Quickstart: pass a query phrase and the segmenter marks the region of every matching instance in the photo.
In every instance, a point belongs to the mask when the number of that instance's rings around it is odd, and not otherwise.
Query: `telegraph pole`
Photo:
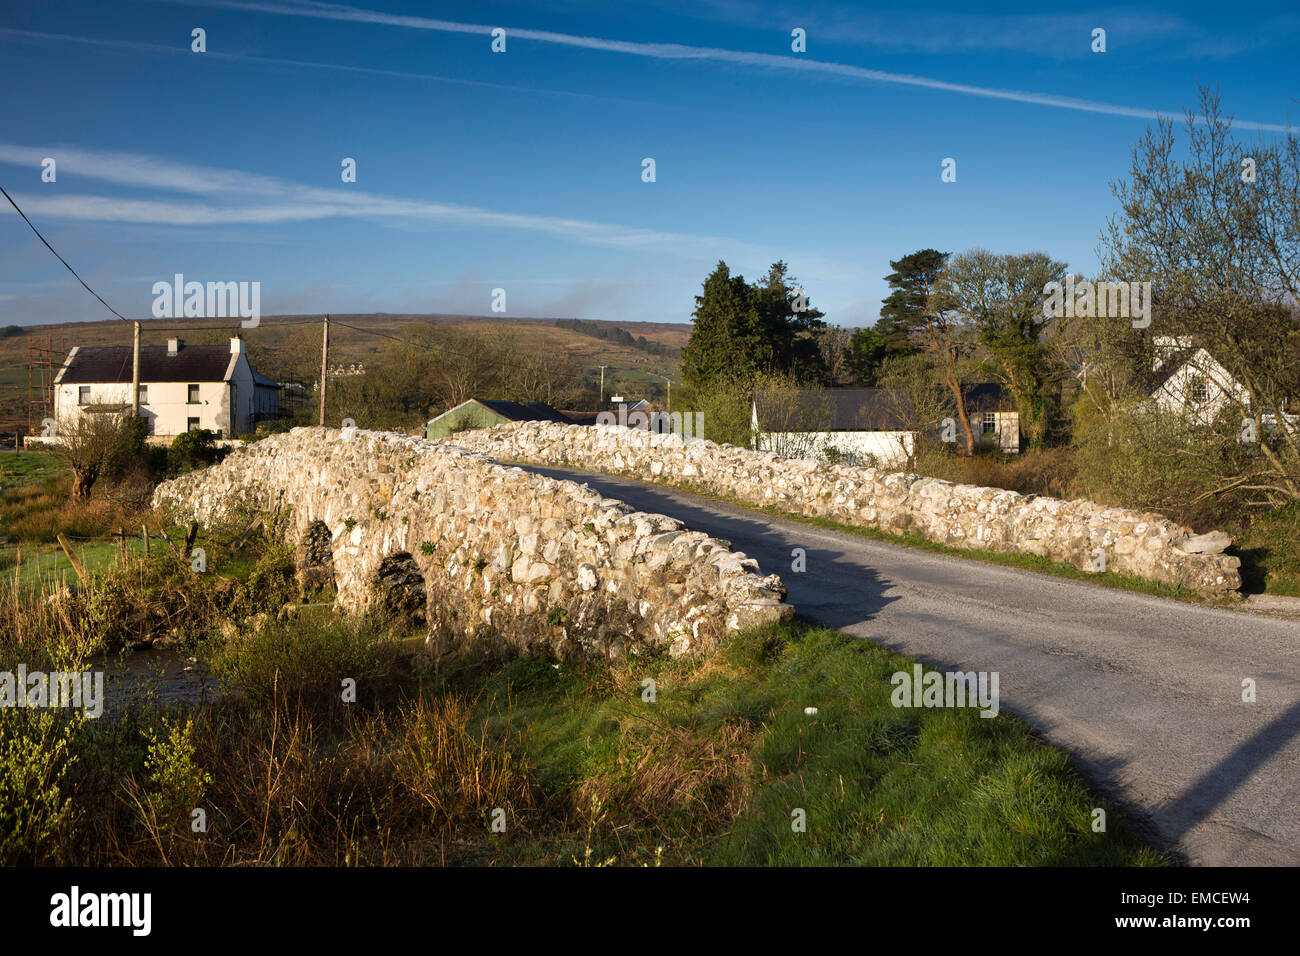
[[[140,413],[139,404],[140,370],[140,338],[141,330],[140,323],[137,319],[133,324],[133,364],[131,406],[133,418],[138,418]]]
[[[600,385],[600,397],[599,404],[603,405],[604,401],[604,385],[605,369],[609,366],[603,365],[599,366],[601,374]]]
[[[324,427],[326,419],[326,390],[329,337],[329,317],[327,313],[324,317],[320,385],[320,401],[319,424]]]

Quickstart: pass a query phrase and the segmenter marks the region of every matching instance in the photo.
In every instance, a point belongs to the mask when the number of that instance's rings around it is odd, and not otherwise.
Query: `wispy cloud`
[[[244,54],[210,50],[204,54],[204,58],[248,65],[317,70],[422,81],[574,99],[692,112],[717,112],[721,111],[594,93],[469,79],[435,74]],[[91,37],[0,27],[0,35],[22,40],[70,43],[106,49],[146,53],[157,55],[193,56],[188,46],[157,44],[100,37]]]
[[[1180,114],[1181,110],[1161,111],[1030,91],[989,87],[872,69],[800,56],[780,55],[669,43],[645,43],[510,27],[506,27],[507,37],[599,51],[670,60],[698,60],[906,86],[1062,109],[1148,120]],[[493,26],[374,11],[338,4],[303,0],[294,4],[258,2],[251,0],[206,0],[204,6],[281,15],[373,24],[412,29],[489,36]],[[1287,132],[1287,125],[1235,119],[1234,124],[1243,129],[1270,132]],[[193,0],[167,0],[191,5]]]
[[[78,147],[37,147],[0,143],[0,164],[36,169],[45,155],[57,158],[60,182],[74,182],[81,178],[123,186],[202,197],[190,200],[41,192],[14,195],[29,216],[92,222],[147,224],[181,227],[284,224],[336,218],[364,219],[477,229],[504,229],[537,233],[575,242],[620,249],[636,249],[696,257],[740,256],[761,262],[769,253],[751,242],[590,221],[577,218],[533,215],[360,191],[348,186],[331,189],[308,186],[267,175],[178,162],[141,154],[91,150]],[[850,264],[810,257],[801,260],[810,275],[844,275],[851,270]],[[6,204],[2,212],[14,215]]]
[[[744,0],[653,0],[655,14],[740,25],[770,31],[774,24],[805,27],[812,45],[858,46],[889,53],[950,54],[982,53],[1011,54],[1050,59],[1090,58],[1091,29],[1102,26],[1116,49],[1140,48],[1145,55],[1223,58],[1290,42],[1300,25],[1300,16],[1292,14],[1269,15],[1261,11],[1247,20],[1217,24],[1213,29],[1168,12],[1139,12],[1121,7],[1092,8],[1085,12],[978,13],[949,10],[934,13],[909,9],[904,17],[895,10],[867,10],[863,4],[825,2],[814,5],[794,3],[756,3]]]

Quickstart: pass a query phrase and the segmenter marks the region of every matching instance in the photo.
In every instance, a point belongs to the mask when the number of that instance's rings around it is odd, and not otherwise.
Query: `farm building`
[[[252,431],[258,421],[275,419],[279,413],[279,384],[251,369],[241,339],[235,336],[227,345],[187,346],[178,338],[169,339],[166,346],[141,346],[140,351],[139,396],[140,415],[147,421],[149,435],[173,436],[202,427],[226,439]],[[69,422],[88,414],[129,411],[132,406],[133,349],[128,346],[72,348],[54,380],[54,416],[57,423]]]

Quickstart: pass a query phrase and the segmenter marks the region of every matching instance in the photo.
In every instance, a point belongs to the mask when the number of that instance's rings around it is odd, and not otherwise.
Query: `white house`
[[[140,352],[139,397],[140,413],[148,423],[150,436],[175,436],[194,429],[209,429],[224,439],[252,431],[257,422],[279,416],[279,385],[250,368],[242,339],[235,337],[227,345],[187,346],[178,338],[169,339],[167,346],[141,346]],[[73,347],[54,381],[55,420],[60,423],[84,414],[130,409],[133,358],[131,346]]]
[[[1151,398],[1162,411],[1182,414],[1201,424],[1211,424],[1222,412],[1250,408],[1249,392],[1206,349],[1197,346],[1187,337],[1160,336],[1154,340],[1153,382]],[[1269,430],[1276,426],[1277,416],[1274,409],[1261,412],[1262,425]],[[1283,411],[1282,418],[1292,430],[1300,424],[1300,415]]]
[[[751,425],[757,450],[773,451],[785,457],[839,457],[851,464],[867,464],[873,460],[882,467],[905,468],[914,454],[917,432],[911,403],[905,391],[879,388],[835,388],[831,389],[806,389],[755,396],[751,403]],[[1020,451],[1019,415],[1008,409],[1000,386],[984,384],[967,386],[965,398],[972,428],[977,437],[1011,453]],[[962,442],[962,429],[956,428],[954,441]]]

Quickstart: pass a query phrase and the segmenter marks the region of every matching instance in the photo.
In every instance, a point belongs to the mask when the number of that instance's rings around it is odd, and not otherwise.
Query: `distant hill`
[[[679,380],[678,357],[691,332],[690,324],[648,323],[435,314],[331,314],[330,365],[367,362],[392,343],[390,338],[417,324],[470,325],[493,334],[515,337],[529,351],[561,350],[581,364],[586,374],[599,378],[599,366],[605,365],[606,390],[654,400],[666,391],[665,379]],[[160,345],[174,335],[191,344],[218,344],[238,331],[247,342],[255,369],[277,380],[303,379],[302,368],[318,366],[321,320],[319,315],[263,316],[257,329],[240,329],[238,319],[142,319],[142,344]],[[131,324],[118,320],[5,328],[0,334],[0,431],[27,420],[27,388],[30,347],[52,348],[55,373],[72,346],[131,345]],[[563,326],[578,321],[582,331]],[[304,361],[307,355],[316,356],[314,364]],[[606,338],[595,333],[607,329]]]
[[[607,323],[580,319],[557,319],[554,323],[556,327],[567,329],[604,340],[624,345],[655,355],[671,355],[679,351],[661,342],[647,339],[644,335],[634,336],[621,326],[611,326]]]

